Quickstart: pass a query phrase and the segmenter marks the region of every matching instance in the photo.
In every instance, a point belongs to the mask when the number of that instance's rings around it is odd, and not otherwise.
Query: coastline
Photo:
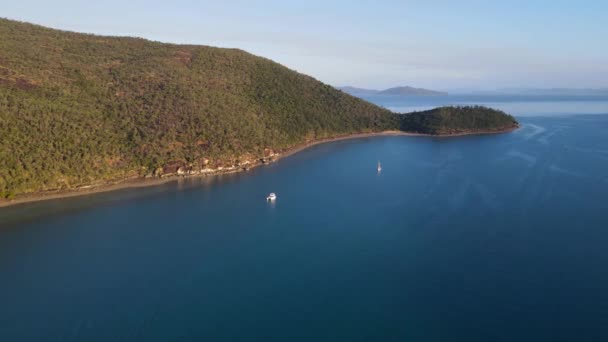
[[[211,177],[216,175],[245,172],[266,163],[259,162],[246,168],[241,168],[219,171],[208,174],[178,175],[173,175],[161,178],[143,178],[139,177],[123,179],[118,181],[86,186],[76,189],[50,191],[26,194],[18,196],[12,200],[0,200],[0,209],[3,208],[22,204],[94,194],[132,188],[139,188],[159,185],[174,181],[180,178],[203,177]],[[486,135],[508,133],[520,128],[516,126],[511,128],[495,131],[487,131],[465,132],[446,134],[430,134],[399,131],[390,131],[359,133],[338,136],[311,141],[296,145],[280,153],[272,162],[276,162],[280,159],[293,155],[310,147],[321,144],[344,140],[383,136],[403,136],[424,137],[445,138],[478,135]]]

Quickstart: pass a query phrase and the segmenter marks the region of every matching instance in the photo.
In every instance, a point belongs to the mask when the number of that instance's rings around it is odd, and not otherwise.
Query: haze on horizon
[[[442,90],[489,90],[512,87],[565,88],[608,88],[608,44],[603,43],[608,32],[605,22],[608,3],[603,1],[512,1],[508,2],[462,1],[457,4],[450,1],[383,1],[381,6],[369,1],[360,2],[312,0],[296,4],[282,1],[132,1],[109,0],[101,2],[62,0],[50,2],[29,0],[13,1],[1,0],[1,16],[60,29],[107,35],[134,36],[165,42],[209,45],[242,49],[271,59],[330,84],[382,89],[399,85],[406,85]]]

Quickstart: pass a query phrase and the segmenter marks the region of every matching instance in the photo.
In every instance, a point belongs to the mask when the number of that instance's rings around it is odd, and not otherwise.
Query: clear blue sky
[[[608,87],[608,1],[517,0],[507,1],[366,1],[286,1],[140,1],[0,0],[0,16],[63,29],[100,34],[137,36],[166,42],[199,44],[240,48],[272,59],[330,84],[380,88],[398,85],[408,85],[441,89],[492,89],[504,87]]]

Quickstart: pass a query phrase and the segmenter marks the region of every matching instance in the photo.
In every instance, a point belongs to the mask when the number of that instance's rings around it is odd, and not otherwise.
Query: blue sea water
[[[523,127],[509,134],[444,138],[394,136],[357,139],[317,145],[273,164],[241,174],[209,178],[185,179],[154,187],[127,190],[0,209],[0,341],[570,341],[607,341],[608,335],[608,114],[608,100],[534,100],[484,98],[373,100],[393,109],[463,103],[490,104],[514,112]],[[278,200],[273,204],[264,201],[269,192],[277,192]],[[380,175],[375,168],[378,160],[384,165]]]
[[[542,95],[472,94],[456,94],[447,96],[410,96],[406,97],[374,95],[364,99],[402,113],[431,109],[439,106],[458,105],[482,105],[500,109],[517,116],[569,116],[575,114],[608,114],[608,96],[568,96]]]

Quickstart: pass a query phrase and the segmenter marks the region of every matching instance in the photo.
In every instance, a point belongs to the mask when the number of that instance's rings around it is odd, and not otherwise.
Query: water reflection
[[[162,183],[145,186],[138,186],[97,193],[93,193],[59,199],[52,199],[20,204],[0,209],[0,228],[7,228],[40,220],[46,217],[73,214],[90,209],[107,206],[119,205],[120,203],[138,200],[151,200],[159,196],[165,196],[169,193],[173,193],[177,196],[182,196],[184,192],[211,188],[219,185],[237,182],[244,174],[231,174],[197,177],[188,177],[178,178]]]

